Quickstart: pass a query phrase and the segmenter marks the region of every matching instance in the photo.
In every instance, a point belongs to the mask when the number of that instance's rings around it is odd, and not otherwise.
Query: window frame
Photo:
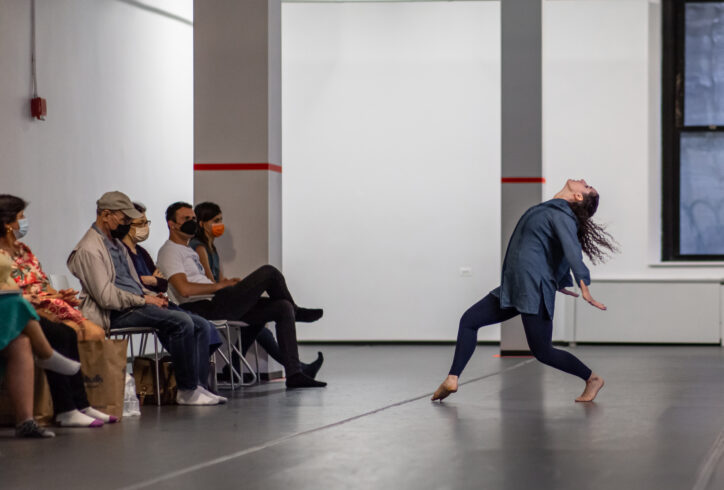
[[[724,0],[663,0],[662,5],[662,171],[662,249],[661,258],[662,262],[671,261],[702,262],[707,261],[724,261],[724,254],[680,254],[680,143],[682,134],[689,132],[724,132],[724,125],[716,126],[684,126],[685,99],[684,95],[685,69],[685,7],[687,3],[720,3],[724,5]]]

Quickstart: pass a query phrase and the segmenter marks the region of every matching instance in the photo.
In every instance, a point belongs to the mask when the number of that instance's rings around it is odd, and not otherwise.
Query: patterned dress
[[[34,296],[38,299],[31,301],[38,312],[44,313],[54,321],[60,322],[71,321],[79,325],[86,320],[80,311],[62,299],[56,298],[43,298],[50,295],[50,283],[37,258],[26,245],[20,242],[15,242],[19,250],[15,255],[11,255],[7,251],[0,249],[0,253],[9,256],[14,261],[11,276],[27,298]]]

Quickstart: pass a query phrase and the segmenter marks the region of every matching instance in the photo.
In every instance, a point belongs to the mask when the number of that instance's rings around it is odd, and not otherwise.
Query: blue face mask
[[[20,219],[19,221],[18,219],[19,229],[17,230],[13,230],[16,239],[20,239],[26,236],[28,232],[29,227],[29,223],[28,219]]]

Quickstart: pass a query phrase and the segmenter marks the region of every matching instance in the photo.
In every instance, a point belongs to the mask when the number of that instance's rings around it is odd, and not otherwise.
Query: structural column
[[[268,263],[281,267],[281,239],[281,0],[195,0],[194,9],[194,202],[211,201],[221,206],[226,227],[226,233],[216,241],[225,275],[229,277],[243,277],[260,266]],[[268,360],[264,352],[260,357],[260,371],[274,374],[282,369],[277,364]]]
[[[243,276],[265,263],[281,264],[281,0],[199,0],[194,2],[194,198],[196,203],[208,200],[218,203],[222,208],[227,231],[217,242],[222,258],[224,270],[230,276]]]
[[[542,51],[541,47],[542,27],[542,0],[503,0],[501,4],[501,52],[502,100],[501,150],[502,178],[501,227],[502,251],[504,256],[510,238],[519,218],[528,208],[541,202],[543,178],[542,173]],[[529,353],[520,316],[503,323],[501,331],[501,355],[509,355]]]

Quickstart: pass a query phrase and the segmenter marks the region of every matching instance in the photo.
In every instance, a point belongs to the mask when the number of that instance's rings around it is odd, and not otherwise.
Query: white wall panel
[[[120,190],[149,206],[149,219],[153,220],[150,239],[146,244],[153,254],[168,236],[163,216],[166,206],[175,200],[192,200],[193,186],[193,27],[187,22],[122,1],[59,0],[37,2],[37,61],[40,95],[48,100],[48,119],[42,123],[29,117],[30,81],[30,1],[0,0],[0,170],[2,177],[0,192],[14,194],[29,200],[30,232],[26,240],[49,272],[68,274],[64,263],[69,252],[95,218],[95,202],[104,191]],[[170,14],[190,18],[192,1],[176,1]],[[151,7],[164,8],[164,2],[148,2]]]
[[[655,343],[720,343],[720,285],[718,281],[674,281],[632,280],[628,281],[593,281],[592,286],[596,299],[607,305],[608,311],[599,310],[582,301],[575,302],[575,340],[579,342],[632,342]]]
[[[423,3],[309,4],[283,4],[283,267],[299,304],[325,307],[324,320],[298,329],[299,338],[331,340],[454,340],[459,319],[464,310],[498,284],[500,269],[500,16],[498,2],[427,2]],[[481,330],[480,339],[499,339],[498,327]],[[472,277],[461,277],[460,267],[471,268]]]

